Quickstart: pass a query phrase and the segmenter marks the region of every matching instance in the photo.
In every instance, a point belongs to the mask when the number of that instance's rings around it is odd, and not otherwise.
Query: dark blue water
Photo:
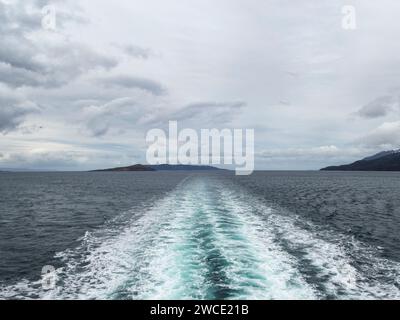
[[[0,298],[109,299],[387,299],[400,297],[400,173],[285,172],[257,172],[250,176],[237,177],[230,173],[150,172],[128,173],[0,173]],[[44,265],[53,265],[57,271],[56,287],[50,289],[42,287],[41,272]]]

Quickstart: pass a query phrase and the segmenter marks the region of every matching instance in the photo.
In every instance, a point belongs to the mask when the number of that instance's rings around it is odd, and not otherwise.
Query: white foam
[[[284,242],[293,251],[301,252],[303,256],[300,264],[306,262],[313,267],[322,287],[321,298],[353,299],[400,299],[400,291],[394,282],[388,283],[370,280],[376,278],[378,274],[392,274],[392,280],[400,277],[400,263],[380,258],[378,254],[379,249],[371,247],[356,240],[352,237],[346,236],[328,229],[323,229],[303,220],[299,217],[289,212],[280,212],[280,210],[272,210],[271,214],[266,214],[266,232],[276,235],[277,241]],[[364,272],[355,266],[354,258],[368,262],[371,266]],[[258,199],[253,198],[250,202],[259,213],[265,211],[265,205]]]

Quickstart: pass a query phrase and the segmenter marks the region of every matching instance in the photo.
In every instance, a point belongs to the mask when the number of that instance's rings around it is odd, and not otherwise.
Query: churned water
[[[257,172],[247,177],[237,177],[230,173],[152,172],[130,173],[5,173],[0,175],[0,298],[45,299],[400,299],[400,174],[394,173]],[[41,268],[45,265],[55,265],[58,278],[55,289],[45,290],[40,283]]]

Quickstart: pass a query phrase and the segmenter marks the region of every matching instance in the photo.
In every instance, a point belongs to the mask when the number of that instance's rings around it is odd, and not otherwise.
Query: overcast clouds
[[[400,4],[397,0],[369,1],[310,0],[306,1],[272,0],[216,0],[111,1],[98,0],[66,1],[0,0],[0,168],[13,167],[68,170],[87,169],[145,162],[145,132],[154,127],[166,127],[169,120],[178,120],[178,125],[200,128],[254,128],[256,140],[256,169],[317,169],[323,166],[349,162],[383,149],[400,148]],[[43,5],[54,4],[57,14],[57,27],[55,31],[43,29],[41,23]],[[357,30],[344,30],[341,25],[343,5],[352,5],[356,8]]]

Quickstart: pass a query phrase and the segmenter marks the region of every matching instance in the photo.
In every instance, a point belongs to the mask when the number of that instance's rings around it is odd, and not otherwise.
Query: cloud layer
[[[33,102],[26,99],[25,97],[18,95],[18,93],[10,91],[6,88],[0,86],[0,135],[1,133],[5,134],[16,129],[23,121],[26,115],[39,111],[38,106]]]
[[[257,169],[315,169],[340,162],[349,162],[386,148],[400,147],[399,131],[400,91],[397,86],[400,80],[400,44],[397,40],[400,34],[400,3],[391,0],[371,1],[353,0],[357,16],[357,30],[342,29],[342,7],[345,3],[340,0],[325,2],[311,0],[306,6],[292,1],[194,1],[128,1],[84,0],[80,1],[42,0],[0,0],[0,167],[48,167],[69,170],[83,168],[143,162],[146,148],[144,137],[150,128],[167,128],[169,120],[177,120],[180,128],[254,128],[256,133]],[[54,31],[42,28],[43,7],[52,4],[56,10],[57,26]]]
[[[16,1],[8,3],[0,2],[1,21],[0,34],[2,43],[0,47],[0,82],[12,87],[44,87],[49,88],[62,86],[74,79],[96,68],[110,69],[118,65],[116,60],[95,51],[85,44],[74,41],[59,32],[50,32],[42,28],[41,23],[43,17],[41,11],[40,1]]]
[[[377,118],[386,116],[393,112],[399,114],[400,110],[400,94],[398,95],[388,95],[379,97],[375,99],[361,108],[358,112],[358,115],[365,118]]]

